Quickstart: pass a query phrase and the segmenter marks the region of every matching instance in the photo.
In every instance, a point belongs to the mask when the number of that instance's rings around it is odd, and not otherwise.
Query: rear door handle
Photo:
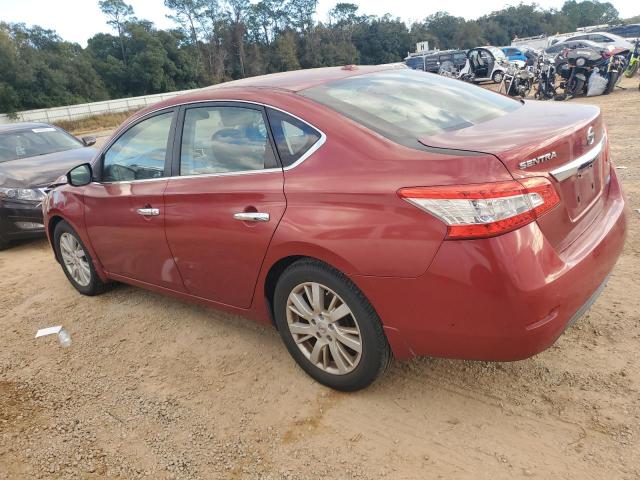
[[[234,219],[247,222],[265,222],[269,221],[270,217],[269,213],[253,212],[240,212],[233,215]]]
[[[157,216],[160,214],[160,210],[157,208],[139,208],[141,209],[137,209],[137,213],[144,216]]]

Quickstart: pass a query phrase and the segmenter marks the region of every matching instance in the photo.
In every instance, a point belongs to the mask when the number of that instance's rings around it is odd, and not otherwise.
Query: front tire
[[[54,245],[57,257],[67,278],[77,291],[84,295],[90,296],[94,296],[104,292],[107,288],[108,284],[104,283],[99,277],[95,269],[93,260],[76,231],[66,221],[62,221],[56,225],[54,232]]]
[[[391,352],[378,315],[361,291],[344,274],[321,262],[309,258],[296,262],[286,269],[279,279],[275,289],[274,302],[275,321],[283,341],[289,352],[303,370],[320,383],[337,390],[354,391],[367,387],[386,370],[391,358]]]
[[[638,69],[638,64],[639,66],[640,62],[636,61],[629,64],[627,68],[625,69],[624,74],[627,78],[632,78],[635,74]]]
[[[497,84],[501,83],[504,77],[504,73],[501,71],[497,71],[493,73],[492,78],[493,82]]]

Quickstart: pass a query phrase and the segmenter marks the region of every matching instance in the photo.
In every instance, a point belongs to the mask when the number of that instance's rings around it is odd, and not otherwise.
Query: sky
[[[63,39],[79,43],[86,47],[87,40],[96,33],[111,31],[98,7],[98,0],[0,0],[0,21],[11,22],[19,22],[55,30]],[[413,0],[343,0],[360,5],[360,13],[380,16],[389,13],[395,17],[399,17],[409,23],[420,20],[436,11],[445,10],[451,14],[469,19],[474,19],[510,4],[517,4],[521,0],[451,0],[445,3]],[[135,14],[138,18],[150,20],[159,28],[169,28],[175,25],[165,16],[170,12],[164,5],[164,0],[125,0],[134,8]],[[609,0],[618,10],[622,18],[628,18],[640,14],[640,2],[636,0]],[[327,18],[327,13],[339,0],[318,0],[317,19],[324,22]],[[560,8],[565,0],[536,0],[542,8]]]

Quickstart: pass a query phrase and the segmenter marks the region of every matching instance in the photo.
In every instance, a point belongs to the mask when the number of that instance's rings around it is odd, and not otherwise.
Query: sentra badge
[[[558,154],[554,151],[552,151],[539,156],[523,162],[519,163],[519,168],[524,169],[546,162],[556,158]]]

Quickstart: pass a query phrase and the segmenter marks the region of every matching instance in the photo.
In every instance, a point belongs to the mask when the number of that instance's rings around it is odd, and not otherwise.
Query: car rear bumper
[[[0,237],[6,240],[14,240],[42,236],[44,232],[43,217],[41,204],[26,204],[0,203]]]
[[[400,358],[422,355],[468,359],[508,361],[526,358],[551,346],[569,325],[585,311],[601,291],[623,248],[626,231],[625,203],[617,180],[613,174],[605,207],[599,216],[582,236],[559,254],[546,239],[536,223],[501,236],[489,239],[444,242],[426,273],[419,278],[390,278],[355,276],[351,277],[369,299],[382,319],[395,355]]]

